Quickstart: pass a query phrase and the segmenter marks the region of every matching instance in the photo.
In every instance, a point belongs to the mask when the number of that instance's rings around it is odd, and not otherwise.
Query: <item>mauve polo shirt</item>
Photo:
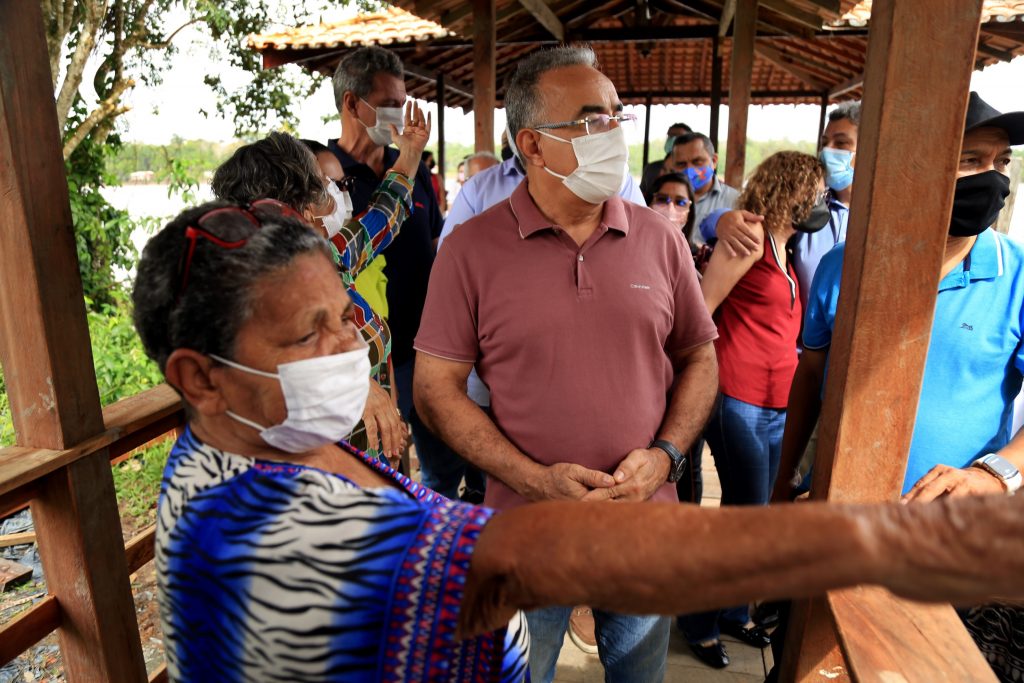
[[[662,424],[675,374],[668,354],[712,341],[718,334],[704,304],[690,253],[681,232],[660,214],[614,197],[605,203],[601,225],[582,247],[542,215],[530,196],[525,180],[510,197],[456,228],[435,260],[415,349],[423,353],[473,364],[490,391],[492,416],[500,431],[520,450],[542,465],[570,462],[611,473],[631,449],[647,447]],[[490,478],[484,504],[505,510],[526,501],[501,481]],[[666,484],[655,493],[654,500],[677,501],[675,486]]]

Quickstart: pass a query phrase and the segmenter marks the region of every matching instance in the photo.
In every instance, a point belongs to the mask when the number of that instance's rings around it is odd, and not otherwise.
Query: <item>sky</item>
[[[232,122],[216,118],[214,96],[202,82],[204,74],[218,69],[228,87],[242,85],[247,77],[243,71],[228,68],[225,61],[216,58],[217,48],[197,30],[187,29],[178,36],[180,50],[165,73],[163,84],[154,87],[138,86],[125,98],[132,110],[122,117],[118,127],[124,139],[154,144],[166,144],[174,137],[228,142],[234,138]],[[795,141],[816,139],[820,109],[817,105],[774,105],[752,107],[748,117],[748,138],[756,140],[787,139]],[[1007,63],[1001,63],[973,73],[972,87],[990,104],[1000,111],[1024,110],[1024,56]],[[336,114],[329,81],[325,81],[302,107],[298,128],[301,137],[324,140],[340,135],[340,122],[324,123],[323,118]],[[708,131],[711,107],[680,104],[651,107],[651,144],[661,143],[667,127],[677,121],[687,122],[694,130]],[[446,111],[446,136],[449,141],[473,144],[473,116],[449,107]],[[628,141],[634,143],[643,140],[645,107],[626,107],[638,116],[638,124],[626,133]],[[342,9],[323,15],[323,21],[336,21],[352,14],[352,10]],[[721,107],[720,131],[723,138],[728,124],[728,107]],[[495,117],[496,135],[504,126],[504,111],[498,110]],[[428,103],[427,108],[436,122],[436,106]],[[436,141],[437,129],[432,132],[431,145]],[[212,113],[209,118],[202,116],[201,109]],[[86,83],[91,83],[91,74],[87,74]],[[289,64],[285,69],[300,69]]]

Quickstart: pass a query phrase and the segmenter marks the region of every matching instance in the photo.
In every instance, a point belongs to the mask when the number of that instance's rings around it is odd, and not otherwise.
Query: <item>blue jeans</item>
[[[453,451],[424,424],[417,414],[413,402],[413,387],[414,359],[394,367],[394,382],[398,395],[398,407],[404,418],[410,423],[413,441],[420,464],[422,477],[422,484],[452,500],[457,500],[459,496],[458,489],[464,475],[467,479],[467,486],[482,491],[484,486],[482,474]]]
[[[666,617],[622,615],[594,609],[595,631],[600,660],[605,670],[605,683],[659,683],[664,679],[671,621]],[[530,679],[535,683],[551,683],[554,677],[556,665],[573,608],[565,607],[549,607],[526,612],[530,638]]]
[[[705,430],[705,436],[711,449],[722,488],[722,505],[764,505],[768,503],[778,470],[786,414],[785,410],[757,406],[722,395]],[[719,619],[746,624],[749,620],[748,606],[735,607],[696,614],[681,616],[678,622],[689,642],[694,643],[719,638]]]

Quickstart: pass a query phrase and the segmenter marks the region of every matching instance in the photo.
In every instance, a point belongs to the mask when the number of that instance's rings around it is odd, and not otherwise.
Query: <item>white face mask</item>
[[[287,411],[285,420],[281,424],[265,427],[229,411],[225,414],[237,421],[259,431],[262,439],[271,447],[291,453],[302,453],[325,444],[337,442],[350,433],[362,417],[369,391],[370,369],[368,347],[365,343],[357,350],[281,364],[276,374],[258,370],[211,354],[211,357],[228,366],[253,374],[277,379],[280,383]]]
[[[329,181],[327,187],[328,194],[334,199],[335,205],[334,211],[330,214],[320,217],[327,232],[328,240],[338,234],[351,217],[353,207],[349,193],[340,189],[333,181]]]
[[[607,131],[582,136],[567,140],[548,133],[543,130],[537,130],[544,136],[572,145],[578,164],[577,168],[567,176],[558,173],[545,166],[545,170],[552,175],[562,179],[565,186],[578,197],[587,202],[594,204],[601,204],[619,192],[622,186],[628,158],[628,150],[622,128],[617,126]]]
[[[518,149],[517,149],[514,137],[511,133],[511,130],[506,123],[506,137],[509,148],[515,158],[519,157]]]
[[[389,145],[392,141],[392,135],[389,124],[393,124],[401,136],[404,130],[404,119],[402,107],[379,107],[375,108],[364,99],[360,98],[376,115],[376,123],[372,126],[364,125],[371,140],[379,146]]]

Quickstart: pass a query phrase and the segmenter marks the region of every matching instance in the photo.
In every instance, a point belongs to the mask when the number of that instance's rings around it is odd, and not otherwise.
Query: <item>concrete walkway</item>
[[[665,683],[761,683],[773,664],[770,647],[762,651],[739,642],[727,635],[722,638],[731,660],[730,666],[722,670],[715,670],[705,665],[693,656],[677,628],[673,624]],[[597,655],[589,655],[581,651],[566,637],[560,656],[554,683],[604,683],[604,672]],[[718,507],[722,492],[710,452],[706,449],[702,460],[704,480],[703,506]]]

